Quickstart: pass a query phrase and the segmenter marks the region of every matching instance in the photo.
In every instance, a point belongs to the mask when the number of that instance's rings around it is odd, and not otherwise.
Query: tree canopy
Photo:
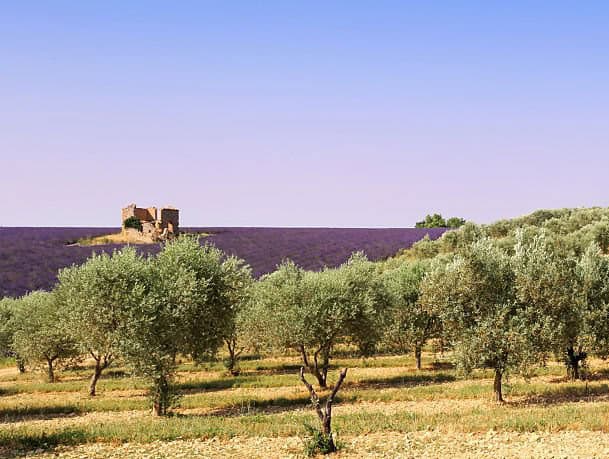
[[[426,215],[425,219],[416,223],[414,227],[421,228],[434,228],[438,227],[445,228],[456,228],[460,227],[465,224],[465,219],[458,217],[452,217],[445,220],[440,213],[431,214]]]
[[[197,238],[182,236],[177,239],[166,243],[160,253],[155,257],[145,261],[146,281],[142,298],[129,309],[121,338],[121,350],[124,356],[138,372],[148,377],[152,382],[152,396],[154,413],[164,415],[175,399],[171,384],[175,369],[176,355],[186,354],[198,361],[214,354],[229,331],[235,314],[234,303],[251,280],[249,268],[240,260],[234,257],[226,257],[222,251],[210,245],[201,246]]]
[[[54,293],[44,292],[33,292],[19,299],[19,304],[14,318],[15,322],[15,329],[13,337],[13,346],[17,354],[27,363],[31,365],[45,364],[47,369],[48,382],[55,382],[55,368],[58,363],[79,356],[78,344],[72,329],[65,319],[66,315],[65,310],[60,308]]]
[[[514,282],[515,277],[510,258],[486,238],[473,244],[447,264],[437,262],[422,286],[422,303],[440,317],[444,331],[454,348],[456,361],[467,373],[474,368],[491,368],[495,371],[494,389],[496,401],[503,401],[502,390],[502,376],[509,371],[524,368],[537,361],[542,350],[534,346],[530,338],[531,327],[529,307],[517,301]]]
[[[390,303],[389,316],[385,330],[385,343],[393,350],[402,353],[414,351],[417,370],[421,368],[421,354],[423,345],[439,331],[439,320],[435,313],[422,305],[420,301],[421,285],[427,271],[429,263],[417,261],[410,263],[404,263],[398,267],[387,271],[383,275],[383,281]]]
[[[261,280],[255,291],[259,317],[267,340],[271,346],[295,349],[300,353],[303,363],[316,378],[321,388],[327,386],[327,373],[332,352],[335,345],[341,342],[355,343],[363,354],[371,353],[381,336],[382,312],[388,303],[375,265],[367,260],[363,254],[354,254],[344,265],[335,269],[326,269],[320,272],[306,272],[287,260],[277,270]]]
[[[145,262],[131,246],[110,254],[93,255],[86,263],[61,270],[58,276],[59,281],[55,291],[56,299],[67,312],[67,318],[78,342],[86,353],[94,359],[95,365],[89,389],[89,395],[96,395],[96,384],[102,373],[118,356],[121,337],[125,334],[126,320],[130,313],[142,300],[147,292],[147,271]]]

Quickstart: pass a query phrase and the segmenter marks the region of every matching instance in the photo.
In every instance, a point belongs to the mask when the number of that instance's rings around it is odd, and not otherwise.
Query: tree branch
[[[300,379],[308,390],[310,395],[311,400],[314,407],[320,420],[323,422],[325,417],[320,405],[320,400],[313,387],[305,378],[304,373],[305,370],[304,367],[301,367],[300,372]]]
[[[334,399],[347,375],[347,368],[344,368],[340,373],[339,378],[332,391],[326,402],[326,416],[331,417],[332,404]]]
[[[307,355],[303,344],[302,346],[301,344],[300,349],[303,360],[304,365],[309,368],[311,368],[310,367]]]

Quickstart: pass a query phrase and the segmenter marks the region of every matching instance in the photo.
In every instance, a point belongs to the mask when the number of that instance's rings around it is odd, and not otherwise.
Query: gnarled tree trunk
[[[303,362],[309,371],[317,380],[320,388],[327,388],[327,375],[329,367],[329,346],[320,347],[314,354],[312,361],[308,358],[305,347],[301,345],[299,348],[300,350]],[[321,357],[321,363],[320,360],[320,355]]]
[[[587,357],[587,353],[582,351],[580,347],[576,352],[573,346],[567,347],[567,374],[571,380],[576,380],[581,378],[580,371],[580,363],[584,361]]]
[[[96,385],[102,374],[103,370],[107,368],[110,364],[112,360],[112,354],[107,354],[102,357],[100,356],[96,356],[92,351],[91,354],[95,361],[95,365],[94,372],[91,378],[89,388],[89,396],[96,396]]]
[[[330,395],[326,401],[325,408],[322,408],[319,398],[311,384],[307,382],[304,376],[304,367],[301,367],[300,374],[300,379],[308,390],[310,395],[311,400],[320,421],[322,428],[322,432],[328,443],[328,452],[335,452],[337,449],[333,439],[331,426],[332,418],[332,405],[337,394],[347,374],[347,367],[340,372],[339,378]]]
[[[91,396],[95,396],[96,394],[96,385],[98,381],[101,376],[102,372],[101,366],[99,361],[96,361],[95,369],[90,381],[89,390],[89,395]]]

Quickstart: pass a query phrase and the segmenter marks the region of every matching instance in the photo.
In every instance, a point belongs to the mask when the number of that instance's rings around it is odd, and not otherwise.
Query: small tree
[[[363,354],[368,354],[372,351],[382,332],[383,311],[388,302],[383,294],[382,285],[375,265],[371,263],[361,254],[354,254],[347,263],[336,269],[326,269],[320,272],[307,272],[288,262],[283,263],[275,272],[262,279],[255,290],[258,314],[261,318],[261,326],[267,331],[266,340],[277,347],[296,349],[300,354],[304,365],[317,380],[320,387],[327,388],[327,376],[332,352],[336,343],[349,341],[357,345]]]
[[[539,354],[529,339],[530,331],[529,312],[527,306],[517,303],[514,290],[514,275],[509,256],[492,245],[491,241],[484,239],[475,243],[447,265],[437,264],[422,283],[421,303],[440,317],[444,331],[454,347],[457,362],[467,372],[474,368],[492,368],[495,372],[493,388],[496,402],[503,402],[502,377],[508,371],[525,367],[535,361]]]
[[[432,215],[426,215],[425,219],[416,223],[415,226],[417,228],[427,228],[442,227],[446,227],[446,221],[441,214],[436,213]]]
[[[110,254],[93,255],[85,264],[61,270],[58,277],[59,281],[55,291],[57,300],[69,314],[70,324],[79,343],[83,348],[95,361],[95,368],[89,384],[89,395],[96,396],[96,385],[104,370],[116,359],[119,349],[119,340],[129,310],[141,302],[146,292],[146,269],[144,261],[133,248],[128,247]]]
[[[243,267],[234,271],[233,288],[229,289],[230,301],[233,313],[233,319],[228,325],[226,334],[223,339],[228,355],[227,359],[224,362],[227,369],[231,375],[235,376],[239,374],[238,362],[241,355],[244,350],[255,347],[256,343],[255,333],[252,332],[252,328],[257,319],[251,312],[252,306],[251,298],[252,298],[253,281],[249,267]]]
[[[403,353],[413,350],[417,369],[421,369],[421,359],[422,349],[426,342],[435,335],[439,327],[439,320],[429,309],[422,306],[419,300],[421,283],[428,268],[424,262],[416,262],[411,264],[405,263],[397,268],[384,273],[383,280],[391,302],[390,315],[385,335],[385,341],[393,349]]]
[[[250,304],[246,298],[236,300],[236,307],[235,318],[233,322],[230,326],[227,334],[224,339],[228,356],[224,363],[229,373],[234,376],[239,375],[239,360],[243,352],[247,349],[251,349],[256,347],[256,342],[255,333],[252,333],[252,327],[256,327],[255,323],[257,318],[251,309]]]
[[[452,217],[448,219],[444,219],[441,214],[436,213],[432,215],[426,215],[425,219],[416,223],[414,227],[421,228],[434,228],[438,227],[445,228],[458,228],[465,224],[465,219],[458,217]]]
[[[78,356],[78,347],[75,339],[67,323],[65,311],[59,308],[53,293],[41,292],[34,292],[21,298],[15,319],[16,327],[13,339],[13,345],[15,350],[27,363],[34,364],[45,362],[47,369],[48,382],[55,382],[55,368],[58,362]]]
[[[320,400],[312,385],[307,381],[304,375],[305,368],[301,367],[299,375],[302,382],[308,390],[314,408],[322,426],[320,435],[313,439],[313,444],[309,452],[314,452],[319,449],[324,454],[336,452],[337,448],[334,440],[331,426],[332,418],[332,406],[336,396],[347,374],[347,368],[343,369],[339,374],[339,378],[331,393],[326,400],[325,407],[322,408]]]
[[[226,257],[221,251],[210,245],[201,247],[196,237],[182,236],[176,240],[166,243],[160,253],[148,262],[148,280],[147,293],[140,302],[131,309],[127,317],[126,326],[122,329],[121,346],[124,355],[137,371],[149,378],[152,383],[151,395],[155,415],[164,415],[177,398],[172,385],[176,365],[175,361],[178,353],[190,355],[197,361],[214,354],[229,331],[234,319],[234,301],[240,295],[239,291],[248,285],[250,274],[249,268],[240,260],[233,257]]]
[[[20,301],[9,297],[0,299],[0,356],[6,357],[10,356],[14,357],[18,369],[20,373],[25,373],[25,363],[21,357],[16,352],[13,344],[13,340],[16,329],[16,317]]]

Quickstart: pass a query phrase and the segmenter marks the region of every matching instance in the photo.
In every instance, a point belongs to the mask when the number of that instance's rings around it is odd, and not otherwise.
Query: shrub
[[[304,452],[306,456],[311,457],[320,454],[329,454],[335,452],[339,447],[333,438],[333,434],[326,435],[318,428],[308,423],[304,423],[305,435],[303,442],[304,444]]]
[[[141,232],[143,229],[142,225],[140,220],[134,216],[132,216],[124,220],[123,225],[124,228],[133,228]]]

